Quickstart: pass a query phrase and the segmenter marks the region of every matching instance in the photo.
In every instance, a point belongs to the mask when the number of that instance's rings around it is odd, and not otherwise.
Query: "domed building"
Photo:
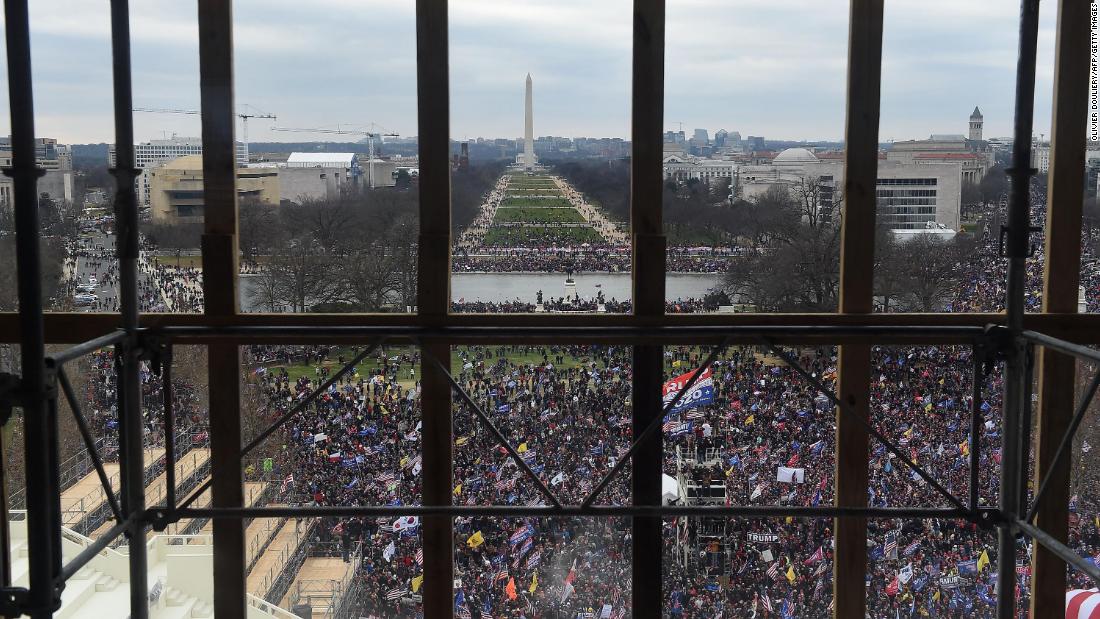
[[[808,150],[804,148],[788,148],[777,155],[772,162],[772,166],[789,167],[802,166],[819,162],[818,157]]]

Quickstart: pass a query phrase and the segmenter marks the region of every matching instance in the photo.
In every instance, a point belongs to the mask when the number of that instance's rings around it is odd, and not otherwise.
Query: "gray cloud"
[[[732,130],[774,138],[840,139],[844,124],[848,4],[839,0],[669,0],[667,10],[665,126]],[[630,0],[452,0],[450,22],[452,136],[516,137],[522,130],[523,77],[531,71],[535,82],[536,134],[628,137],[629,130],[632,9]],[[329,127],[375,123],[406,136],[417,134],[414,2],[410,0],[237,0],[235,4],[236,101],[279,115],[279,126]],[[916,139],[932,133],[962,133],[974,104],[985,112],[987,136],[1011,134],[1018,7],[1003,0],[891,0],[885,11],[881,139]],[[31,5],[38,133],[74,142],[112,140],[109,25],[106,0],[55,0]],[[197,108],[199,100],[196,6],[193,1],[145,0],[132,4],[132,22],[135,105],[151,107]],[[1043,2],[1036,104],[1036,133],[1049,133],[1055,7]],[[138,139],[158,138],[164,133],[198,134],[197,116],[137,114],[135,120]],[[312,136],[270,132],[270,121],[253,121],[248,129],[253,140],[289,140]],[[4,96],[0,132],[7,129],[7,100]]]

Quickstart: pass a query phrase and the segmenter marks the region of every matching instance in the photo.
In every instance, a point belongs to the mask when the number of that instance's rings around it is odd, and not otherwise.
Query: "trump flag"
[[[697,381],[690,387],[673,407],[669,410],[669,414],[674,414],[692,408],[713,403],[714,399],[714,392],[712,371],[709,367],[700,373]],[[675,377],[663,384],[663,402],[666,407],[689,382],[695,371],[692,371]]]

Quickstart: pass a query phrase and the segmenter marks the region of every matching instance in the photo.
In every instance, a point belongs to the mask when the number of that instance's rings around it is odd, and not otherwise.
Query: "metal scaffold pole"
[[[56,407],[48,406],[50,383],[46,372],[44,339],[43,300],[37,182],[42,173],[36,165],[33,94],[31,87],[31,58],[28,5],[27,0],[10,0],[4,2],[11,125],[12,166],[4,172],[13,179],[18,294],[21,338],[21,378],[18,401],[22,406],[25,442],[27,524],[28,538],[29,590],[21,610],[34,618],[49,617],[60,605],[60,538],[59,484],[50,451],[56,437],[51,438],[49,429],[57,423],[49,417],[56,412]]]
[[[113,170],[117,187],[115,207],[116,237],[116,251],[119,261],[119,304],[122,326],[129,336],[135,334],[138,327],[138,292],[137,288],[139,245],[137,208],[134,181],[136,176],[133,133],[131,70],[128,0],[111,0],[111,10],[116,158],[116,166]],[[117,347],[118,360],[119,404],[120,460],[122,464],[123,513],[139,516],[131,519],[127,531],[129,539],[130,618],[142,619],[148,616],[147,551],[142,514],[145,510],[142,397],[139,373],[139,352],[136,338],[131,338]]]
[[[1027,428],[1023,427],[1024,407],[1030,406],[1026,393],[1031,379],[1027,372],[1026,348],[1019,337],[1023,331],[1024,305],[1026,290],[1026,260],[1030,252],[1030,180],[1035,171],[1031,167],[1031,145],[1034,110],[1034,97],[1039,5],[1038,0],[1022,0],[1021,5],[1015,108],[1015,122],[1012,166],[1008,171],[1011,181],[1008,208],[1008,225],[1001,230],[1002,240],[1007,236],[1003,251],[1008,261],[1005,304],[1008,335],[1004,372],[1003,425],[1000,500],[1000,509],[1005,520],[998,528],[998,583],[997,616],[1001,619],[1013,619],[1016,615],[1016,527],[1010,524],[1018,518],[1023,505],[1022,481],[1026,477],[1028,453],[1025,443]],[[979,438],[974,436],[970,440],[975,443]]]

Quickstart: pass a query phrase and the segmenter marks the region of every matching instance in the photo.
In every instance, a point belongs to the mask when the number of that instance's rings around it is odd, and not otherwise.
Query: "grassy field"
[[[557,187],[552,180],[546,177],[519,177],[513,176],[508,185],[509,188],[530,189],[552,189]]]
[[[528,196],[561,196],[561,191],[556,188],[550,188],[526,189],[510,187],[507,190],[509,195]]]
[[[568,207],[572,205],[564,198],[530,198],[506,196],[499,207],[505,208],[512,207]]]
[[[505,207],[497,210],[493,223],[512,223],[517,222],[540,223],[584,223],[584,217],[573,208],[549,208],[527,207],[509,208]]]
[[[529,227],[497,228],[490,228],[484,239],[484,244],[488,246],[516,246],[550,244],[565,244],[602,243],[603,239],[596,231],[589,227],[562,228],[535,226]]]
[[[156,254],[155,256],[158,260],[160,265],[173,267],[177,266],[189,268],[202,268],[202,256],[182,256],[178,257],[174,254]]]
[[[341,366],[336,358],[343,356],[346,361],[354,357],[356,351],[349,347],[334,350],[328,359],[319,365],[311,363],[307,365],[296,364],[288,366],[280,363],[262,364],[271,372],[277,371],[281,368],[285,368],[292,382],[302,377],[306,377],[313,381],[317,380],[316,367],[327,367],[331,373],[338,371]],[[542,354],[534,350],[521,351],[507,353],[506,358],[514,363],[529,364],[540,364],[544,361]],[[421,368],[419,363],[414,370],[414,377],[409,379],[407,364],[403,364],[399,374],[399,382],[406,387],[414,385],[421,377]],[[373,355],[355,367],[362,378],[381,367]],[[452,348],[451,359],[451,369],[457,373],[463,366],[463,358],[460,352],[470,352],[466,347]],[[566,368],[578,367],[591,361],[591,356],[574,357],[566,355],[561,367]],[[385,349],[388,358],[398,357],[409,352],[409,347],[393,347]],[[553,363],[554,357],[547,346],[546,352]],[[495,361],[495,354],[489,361]],[[475,358],[470,354],[469,359]]]
[[[543,364],[543,350],[551,363],[555,363],[555,354],[548,348],[532,347],[526,351],[523,346],[515,351],[507,350],[504,357],[514,364]],[[317,379],[315,364],[285,366],[281,364],[265,364],[269,371],[276,371],[281,368],[285,367],[292,381],[304,376],[313,381]],[[330,373],[340,370],[340,365],[336,359],[340,355],[349,361],[356,353],[351,347],[334,350],[330,359],[319,365],[328,368]],[[472,349],[465,347],[455,347],[451,353],[451,368],[456,374],[461,371],[464,363],[462,353],[466,352],[471,360],[475,358]],[[588,365],[594,359],[589,355],[576,356],[564,354],[564,363],[556,366],[563,369],[569,369]],[[400,370],[399,383],[406,388],[413,386],[421,377],[421,364],[416,365],[413,378],[409,378],[407,363]],[[376,358],[373,356],[356,367],[362,377],[379,368]],[[695,369],[684,365],[675,369],[670,360],[666,358],[664,364],[666,377]],[[756,360],[773,365],[782,365],[781,359],[765,354],[761,349],[755,349]],[[388,358],[398,357],[409,352],[409,347],[392,347],[385,349]],[[711,350],[704,347],[688,347],[694,353],[702,360]],[[491,364],[497,359],[496,354],[499,347],[489,347],[490,357],[484,360]],[[732,354],[733,347],[726,354]],[[602,367],[602,363],[597,361],[598,366]]]

